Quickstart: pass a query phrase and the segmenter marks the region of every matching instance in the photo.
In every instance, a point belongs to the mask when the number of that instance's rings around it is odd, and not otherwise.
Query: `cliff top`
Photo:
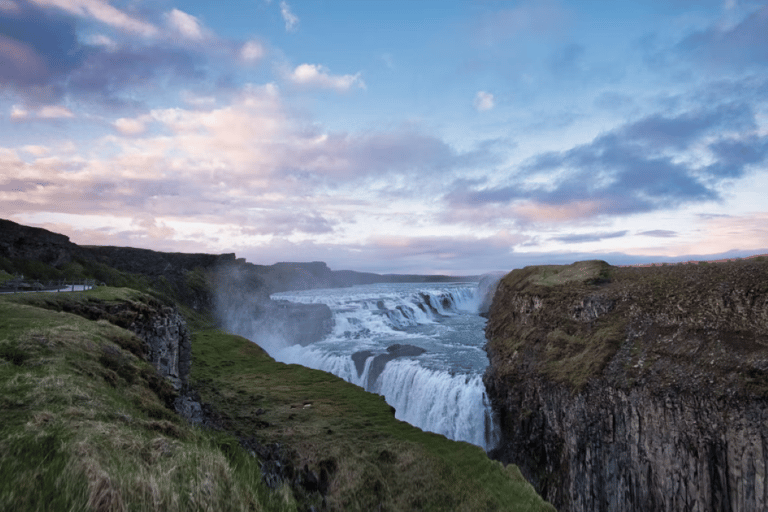
[[[640,384],[654,386],[660,393],[675,389],[697,392],[703,389],[723,395],[763,393],[768,390],[768,262],[764,257],[739,261],[642,267],[613,267],[604,262],[592,261],[563,266],[532,266],[510,272],[499,284],[489,316],[487,331],[489,354],[498,374],[510,379],[541,378],[564,384],[576,392],[594,378],[603,378],[622,388]]]

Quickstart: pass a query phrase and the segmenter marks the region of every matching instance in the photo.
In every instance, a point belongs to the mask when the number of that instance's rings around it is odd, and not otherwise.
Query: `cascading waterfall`
[[[485,320],[476,314],[479,301],[475,285],[465,283],[425,285],[408,283],[369,285],[338,289],[312,290],[274,294],[272,298],[301,303],[324,303],[333,311],[334,329],[326,339],[308,346],[297,345],[264,347],[278,360],[327,371],[366,389],[383,395],[388,403],[396,409],[396,417],[426,430],[442,434],[452,439],[466,441],[489,450],[495,443],[494,423],[481,376],[488,362],[483,349]]]

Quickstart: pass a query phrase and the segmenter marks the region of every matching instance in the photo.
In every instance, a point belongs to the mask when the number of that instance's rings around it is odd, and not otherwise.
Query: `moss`
[[[600,284],[609,281],[613,268],[606,262],[599,260],[575,262],[570,265],[554,265],[532,266],[513,271],[504,278],[505,284],[516,291],[522,291],[536,287],[553,287],[560,286],[570,283],[583,284]]]

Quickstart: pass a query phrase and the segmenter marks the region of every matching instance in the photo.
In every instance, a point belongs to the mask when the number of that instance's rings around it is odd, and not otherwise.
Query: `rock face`
[[[144,341],[146,348],[146,359],[158,370],[161,375],[170,381],[178,391],[187,384],[191,363],[191,338],[184,319],[177,309],[166,306],[162,306],[155,312],[149,315],[143,315],[127,327]]]
[[[501,442],[490,456],[517,464],[542,496],[562,511],[756,511],[768,509],[767,467],[768,463],[768,262],[744,262],[641,268],[614,268],[600,262],[587,262],[561,267],[533,267],[512,272],[500,282],[490,311],[486,334],[490,365],[484,379],[501,426]]]
[[[187,385],[191,362],[191,337],[184,318],[176,308],[164,305],[152,299],[145,302],[132,302],[110,303],[91,302],[86,304],[78,302],[62,304],[62,310],[93,320],[103,319],[132,332],[142,341],[141,355],[156,368],[161,376],[169,380],[177,391]]]
[[[373,383],[377,380],[378,376],[383,372],[387,363],[394,359],[402,357],[412,357],[422,355],[427,350],[413,345],[393,344],[387,347],[387,352],[382,354],[374,355],[373,351],[359,351],[352,354],[351,358],[355,364],[358,376],[362,376],[366,362],[370,357],[374,358],[369,369],[368,382]]]

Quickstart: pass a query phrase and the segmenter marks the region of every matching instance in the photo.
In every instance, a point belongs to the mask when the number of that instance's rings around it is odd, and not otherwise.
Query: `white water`
[[[330,372],[366,389],[383,395],[388,403],[396,408],[396,417],[423,429],[490,449],[495,441],[493,420],[481,375],[489,362],[483,350],[485,320],[476,314],[478,302],[475,284],[455,284],[378,284],[339,289],[312,290],[274,294],[271,298],[303,303],[325,303],[332,309],[335,323],[333,331],[326,339],[308,346],[282,346],[279,341],[267,342],[264,348],[279,361],[298,364]],[[386,348],[396,344],[417,347],[427,351],[422,354],[393,357]],[[390,356],[389,360],[379,359],[376,364],[376,356]],[[357,365],[352,357],[356,353]]]

